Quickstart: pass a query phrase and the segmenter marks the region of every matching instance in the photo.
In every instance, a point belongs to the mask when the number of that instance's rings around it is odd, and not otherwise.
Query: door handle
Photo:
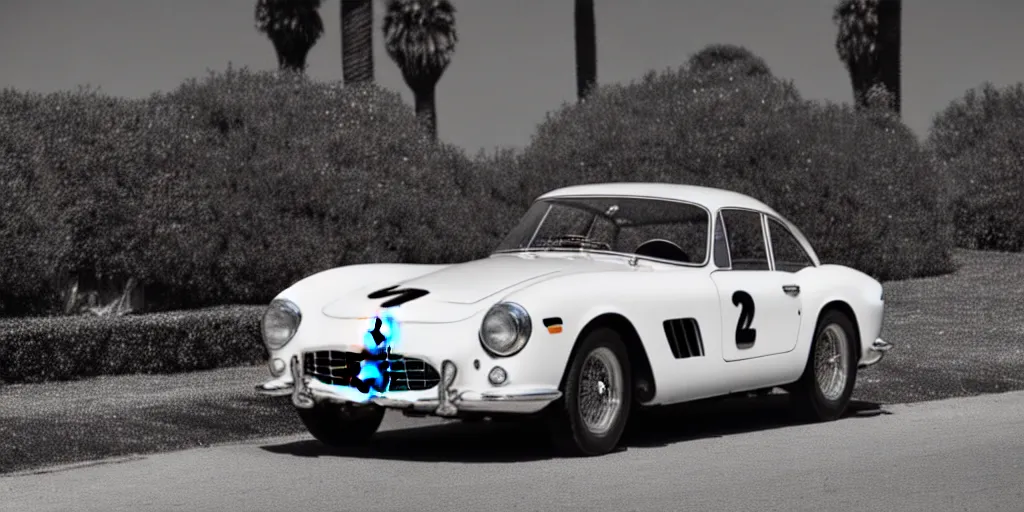
[[[798,295],[800,292],[800,287],[797,285],[783,285],[782,288],[785,293],[791,295]]]

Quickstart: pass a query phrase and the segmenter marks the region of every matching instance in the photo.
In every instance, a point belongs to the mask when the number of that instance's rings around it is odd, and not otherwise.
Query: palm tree
[[[374,0],[340,0],[340,13],[342,48],[342,63],[343,77],[345,85],[374,81],[373,38],[373,8]]]
[[[574,11],[574,23],[577,93],[579,101],[584,101],[596,86],[597,78],[597,58],[595,13],[593,0],[575,0]]]
[[[898,116],[900,109],[900,46],[901,0],[841,0],[834,11],[833,19],[838,26],[836,49],[849,74],[854,92],[855,104],[858,108],[869,108],[873,98],[878,98],[876,91],[884,90],[888,105]]]
[[[877,9],[878,0],[841,0],[834,11],[833,20],[838,26],[836,49],[840,59],[844,64],[850,76],[856,107],[861,108],[867,107],[867,93],[873,84],[876,72],[878,28]]]
[[[437,138],[437,119],[435,97],[436,85],[451,61],[457,41],[454,16],[455,10],[449,0],[389,0],[384,18],[383,29],[386,51],[402,72],[403,78],[414,94],[417,117],[423,120],[432,136]]]
[[[881,82],[892,97],[891,108],[897,116],[901,114],[901,24],[902,0],[880,0],[878,5],[879,33],[879,73]]]
[[[306,67],[306,58],[309,52],[323,33],[323,23],[318,11],[323,0],[257,0],[255,12],[256,28],[258,32],[266,34],[274,46],[280,69],[302,72]]]

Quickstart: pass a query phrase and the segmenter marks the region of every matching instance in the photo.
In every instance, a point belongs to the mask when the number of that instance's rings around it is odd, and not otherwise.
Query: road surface
[[[558,459],[536,441],[529,426],[503,424],[443,424],[388,414],[383,431],[371,448],[345,453],[327,451],[306,436],[278,438],[0,477],[0,511],[228,510],[449,511],[612,510],[774,511],[1024,511],[1024,391],[871,409],[861,403],[857,415],[828,424],[800,425],[785,416],[776,396],[735,405],[731,402],[654,417],[630,436],[626,449],[600,458]]]

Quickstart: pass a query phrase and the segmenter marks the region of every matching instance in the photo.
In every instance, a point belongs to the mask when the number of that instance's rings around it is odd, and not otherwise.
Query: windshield
[[[622,253],[692,264],[705,264],[709,231],[709,214],[704,208],[688,203],[666,200],[623,197],[557,197],[535,202],[517,225],[494,252],[524,251],[589,250]]]

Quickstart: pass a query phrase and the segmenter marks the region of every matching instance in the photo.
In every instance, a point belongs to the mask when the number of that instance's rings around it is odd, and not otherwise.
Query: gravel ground
[[[885,283],[886,313],[882,335],[885,340],[894,343],[895,347],[880,364],[859,373],[855,396],[861,399],[885,403],[904,403],[1024,389],[1024,323],[1019,320],[1024,317],[1024,254],[969,251],[957,251],[953,254],[959,268],[955,273],[940,277]]]
[[[286,398],[270,400],[254,396],[251,386],[269,377],[264,367],[242,367],[175,375],[144,375],[105,377],[69,382],[0,386],[0,473],[103,458],[205,446],[248,439],[305,432]],[[858,408],[872,408],[871,403],[903,403],[995,392],[1024,389],[1024,324],[1017,320],[1024,315],[1024,255],[959,251],[955,256],[961,269],[952,275],[886,284],[887,312],[883,337],[897,346],[879,365],[860,372],[855,396],[861,403]],[[698,409],[702,413],[716,414],[715,410]]]

